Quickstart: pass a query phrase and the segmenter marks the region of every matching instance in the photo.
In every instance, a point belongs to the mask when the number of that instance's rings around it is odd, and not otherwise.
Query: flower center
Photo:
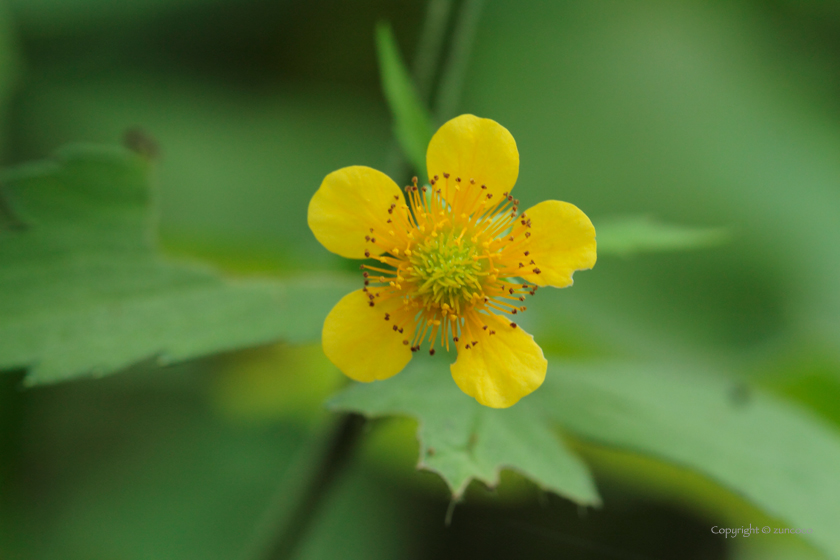
[[[509,281],[515,277],[541,273],[529,252],[531,220],[517,214],[518,202],[506,193],[495,201],[485,187],[443,174],[443,181],[434,175],[430,187],[418,187],[416,177],[413,185],[405,188],[409,204],[397,197],[387,210],[389,231],[377,232],[371,229],[366,241],[374,245],[381,255],[376,257],[368,250],[364,255],[377,260],[386,267],[363,265],[366,292],[371,308],[379,302],[397,299],[398,310],[384,314],[384,319],[393,323],[393,329],[414,352],[424,340],[430,340],[432,355],[438,338],[448,348],[450,339],[468,349],[478,344],[481,337],[495,334],[484,321],[491,314],[500,312],[514,315],[527,309],[520,305],[526,294],[534,294],[538,286]],[[372,281],[380,286],[369,287]]]
[[[415,285],[415,297],[422,300],[423,307],[430,310],[445,303],[457,312],[483,293],[482,281],[488,274],[486,261],[479,260],[479,253],[474,244],[450,231],[433,236],[429,236],[415,248],[409,260],[411,270],[406,278]]]

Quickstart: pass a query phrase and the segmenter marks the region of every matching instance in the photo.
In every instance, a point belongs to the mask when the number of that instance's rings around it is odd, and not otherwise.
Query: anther
[[[456,336],[457,337],[453,337],[454,342],[457,342],[455,343],[459,342],[459,338]]]
[[[440,179],[439,178],[438,175],[434,175],[433,179],[436,181]]]
[[[534,268],[533,271],[536,274],[540,274],[541,272],[542,271],[538,268]]]
[[[489,199],[491,199],[493,195],[491,194],[493,193],[488,193],[486,198]]]
[[[372,301],[370,301],[369,304],[370,307],[374,307],[375,305],[376,304]]]
[[[443,174],[444,178],[448,179],[450,176],[450,174],[445,172]]]
[[[525,251],[524,254],[525,256],[529,256],[530,252],[529,251]],[[526,287],[528,286],[524,286],[522,287]]]
[[[512,322],[511,324],[510,322],[510,326],[515,329],[516,327],[517,329],[517,324]]]
[[[488,326],[487,325],[483,325],[482,329],[485,330],[489,329],[488,328]]]
[[[513,315],[517,314],[517,309],[513,309],[511,312],[511,314],[515,314]]]
[[[400,329],[399,328],[398,325],[394,324],[392,327],[392,330],[396,332]]]
[[[409,341],[407,340],[403,340],[403,344],[406,345],[410,344],[409,343]]]
[[[435,349],[430,349],[429,354],[432,356],[434,356],[435,352]]]
[[[531,236],[530,232],[525,231],[527,232],[525,232],[525,237],[527,238]]]
[[[365,249],[365,254],[364,252],[365,257],[369,258],[370,256],[370,251],[366,250]]]
[[[369,238],[371,237],[366,235],[365,238],[366,242],[369,242],[371,238]]]
[[[491,336],[495,334],[495,331],[494,330],[490,330],[489,332],[489,336],[490,334]]]
[[[460,183],[461,182],[461,178],[460,177],[456,177],[456,182]]]
[[[375,238],[371,238],[371,242],[374,243],[376,242],[376,239]]]
[[[477,345],[478,343],[478,341],[472,341],[472,343],[471,343],[473,347]]]
[[[486,185],[481,185],[481,189],[485,190],[487,189]]]

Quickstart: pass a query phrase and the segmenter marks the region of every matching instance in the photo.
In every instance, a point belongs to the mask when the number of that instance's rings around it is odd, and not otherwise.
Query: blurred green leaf
[[[426,170],[426,150],[434,132],[430,115],[420,100],[411,77],[400,56],[399,49],[390,26],[386,23],[378,23],[376,30],[376,41],[383,91],[388,102],[394,121],[394,133],[404,153],[418,174],[423,174]]]
[[[132,373],[100,380],[55,385],[15,394],[21,418],[14,476],[3,489],[0,505],[0,556],[4,559],[49,560],[161,559],[196,560],[229,560],[239,557],[267,512],[284,507],[293,511],[274,511],[271,520],[287,521],[293,515],[299,491],[323,455],[324,415],[319,422],[252,423],[232,422],[207,407],[207,362],[195,362],[185,366]]]
[[[646,216],[637,216],[598,221],[597,229],[598,251],[600,255],[611,254],[627,257],[642,253],[698,249],[719,245],[727,241],[729,237],[727,231],[722,228],[704,228],[680,226],[660,223]]]
[[[322,320],[332,303],[350,288],[344,279],[325,277],[280,281],[225,282],[211,271],[195,266],[165,262],[155,254],[149,191],[149,164],[137,155],[121,150],[79,146],[59,152],[55,160],[24,166],[2,175],[5,203],[19,226],[0,231],[0,368],[31,367],[26,383],[33,384],[58,381],[85,374],[103,375],[151,357],[170,362],[280,339],[299,341],[318,339]]]
[[[594,442],[647,454],[693,469],[738,492],[770,515],[785,521],[792,527],[812,528],[814,533],[802,536],[834,558],[840,558],[840,538],[834,528],[840,524],[840,508],[836,499],[840,492],[840,435],[811,414],[781,400],[704,371],[682,372],[665,366],[616,364],[612,365],[569,365],[550,367],[545,385],[523,404],[541,409],[566,430]]]
[[[420,459],[418,467],[435,472],[442,476],[456,499],[461,497],[470,481],[476,479],[490,486],[498,485],[500,469],[516,470],[531,478],[541,487],[583,504],[598,505],[600,499],[587,469],[556,435],[540,410],[521,405],[503,410],[491,409],[480,405],[457,388],[448,373],[437,364],[417,360],[417,364],[386,383],[355,384],[329,401],[328,406],[334,410],[359,412],[370,417],[396,415],[414,418],[419,421]]]
[[[214,399],[220,411],[233,418],[251,421],[264,421],[268,419],[309,418],[323,413],[322,403],[332,394],[345,385],[347,378],[326,358],[319,341],[311,344],[290,345],[285,343],[261,346],[238,352],[226,354],[218,360],[220,366],[213,392]]]

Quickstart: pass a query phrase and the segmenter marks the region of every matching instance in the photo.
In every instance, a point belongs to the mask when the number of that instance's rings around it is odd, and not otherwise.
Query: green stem
[[[433,85],[436,77],[440,70],[440,64],[441,54],[445,41],[453,4],[452,0],[429,0],[424,21],[413,62],[413,70],[415,85],[421,100],[428,105],[430,104]],[[395,141],[389,151],[386,165],[386,169],[390,177],[408,177],[409,169],[401,149]]]
[[[430,0],[418,43],[413,66],[414,82],[421,100],[428,104],[438,69],[441,55],[446,36],[453,4],[452,0]]]
[[[457,23],[453,33],[450,51],[446,61],[440,83],[435,110],[435,114],[439,121],[444,121],[454,116],[461,99],[468,65],[485,0],[464,0],[460,10]]]
[[[314,439],[289,468],[249,542],[240,556],[243,560],[279,560],[291,557],[304,537],[318,509],[333,486],[336,479],[350,461],[365,422],[364,418],[358,415],[341,415],[333,418],[315,434]]]

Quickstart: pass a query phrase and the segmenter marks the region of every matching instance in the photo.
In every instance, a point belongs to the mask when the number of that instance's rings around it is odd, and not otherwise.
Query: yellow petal
[[[402,304],[396,299],[379,301],[371,308],[366,292],[359,290],[347,295],[339,301],[326,318],[322,333],[322,343],[325,355],[347,376],[357,381],[364,382],[386,379],[398,373],[405,367],[412,357],[411,347],[403,342],[412,338],[407,328],[403,334],[393,331],[393,321],[384,320],[385,314],[394,312]]]
[[[462,391],[476,399],[480,403],[491,408],[505,408],[511,406],[538,388],[544,380],[547,368],[547,362],[540,347],[533,341],[533,336],[525,332],[519,327],[512,327],[509,319],[497,315],[481,316],[488,329],[479,331],[475,336],[478,344],[468,349],[464,348],[464,339],[458,344],[458,360],[450,367],[453,378]]]
[[[526,270],[540,269],[540,274],[524,274],[520,276],[526,281],[541,286],[566,287],[573,283],[572,274],[578,270],[592,269],[596,261],[596,248],[595,229],[588,217],[574,205],[564,202],[551,200],[540,203],[524,212],[526,218],[531,220],[530,237],[525,247],[530,253],[529,258],[536,263]]]
[[[361,166],[353,166],[340,169],[326,176],[320,187],[311,200],[308,209],[308,224],[317,239],[325,248],[344,257],[360,259],[365,258],[365,250],[370,250],[371,254],[382,254],[380,250],[365,240],[365,236],[385,233],[391,228],[385,223],[389,218],[388,210],[391,204],[403,205],[404,199],[398,186],[386,175],[372,168]]]
[[[450,185],[453,187],[455,178],[461,178],[463,184],[468,184],[471,178],[476,182],[476,186],[486,185],[487,191],[497,197],[512,190],[517,180],[519,168],[519,156],[515,141],[509,131],[495,121],[466,114],[455,118],[444,124],[432,138],[427,151],[427,169],[430,179],[437,175],[442,182],[444,173],[450,173]]]

